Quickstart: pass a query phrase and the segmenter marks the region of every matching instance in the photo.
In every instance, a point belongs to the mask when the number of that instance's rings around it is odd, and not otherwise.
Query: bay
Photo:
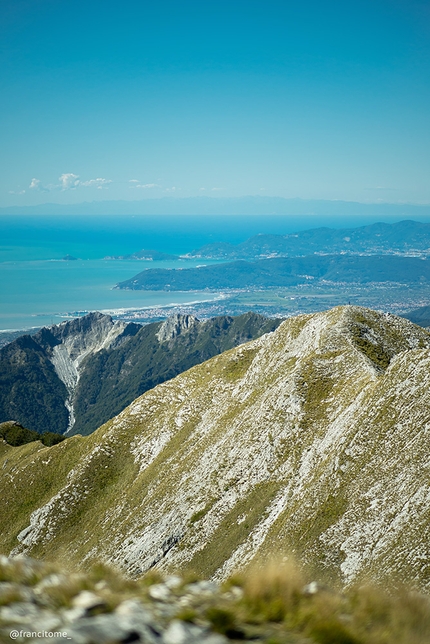
[[[0,263],[0,330],[13,330],[57,324],[63,320],[89,311],[100,310],[114,315],[119,309],[139,309],[211,300],[217,298],[219,294],[204,292],[161,292],[121,290],[112,288],[116,283],[131,277],[145,268],[142,264],[150,263],[151,267],[170,268],[199,265],[198,261],[167,261],[159,262],[92,260],[64,261],[58,260],[38,260],[36,261],[6,262]]]
[[[125,309],[140,309],[211,300],[221,297],[221,293],[197,292],[159,292],[114,290],[114,285],[148,268],[183,268],[201,265],[201,260],[180,260],[157,262],[125,260],[105,260],[106,256],[131,254],[145,248],[178,255],[187,253],[207,243],[214,242],[240,243],[256,233],[284,234],[319,226],[345,227],[370,223],[370,219],[360,218],[271,216],[121,216],[39,216],[1,215],[0,220],[0,330],[16,330],[53,324],[88,311],[99,310],[113,313]],[[61,260],[68,254],[79,259],[75,261]],[[204,264],[214,263],[206,260]]]

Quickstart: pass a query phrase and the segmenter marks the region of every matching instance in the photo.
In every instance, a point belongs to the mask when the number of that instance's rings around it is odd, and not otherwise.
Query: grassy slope
[[[4,467],[1,471],[0,523],[7,526],[1,537],[1,549],[83,563],[100,554],[136,575],[154,564],[171,570],[193,568],[205,575],[224,576],[255,558],[295,551],[310,569],[334,581],[350,582],[364,573],[379,577],[387,573],[430,585],[426,532],[429,511],[427,429],[430,423],[429,362],[429,334],[405,321],[355,307],[341,307],[325,313],[289,319],[272,334],[220,355],[143,395],[117,417],[87,438],[74,437],[49,449],[33,443],[16,449],[2,445]]]

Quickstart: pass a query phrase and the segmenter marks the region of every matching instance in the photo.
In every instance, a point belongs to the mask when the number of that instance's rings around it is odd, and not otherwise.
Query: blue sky
[[[299,1],[220,0],[216,2],[119,0],[2,0],[0,7],[1,147],[0,206],[164,197],[267,195],[291,198],[430,203],[430,5],[429,1]]]

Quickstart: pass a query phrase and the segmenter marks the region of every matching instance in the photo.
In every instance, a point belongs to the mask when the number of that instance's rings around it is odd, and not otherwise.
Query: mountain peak
[[[174,314],[166,319],[162,324],[157,334],[158,339],[160,343],[166,342],[174,339],[178,336],[187,332],[194,328],[199,324],[199,320],[193,316],[188,314],[183,315],[179,314]]]

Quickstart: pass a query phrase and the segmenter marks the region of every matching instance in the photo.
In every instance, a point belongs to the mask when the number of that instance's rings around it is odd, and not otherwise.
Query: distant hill
[[[229,263],[184,269],[152,269],[146,270],[125,281],[118,283],[116,289],[181,291],[212,289],[282,287],[300,284],[312,280],[320,280],[351,283],[388,282],[414,283],[430,281],[430,261],[411,257],[385,256],[314,255],[306,257],[262,259],[251,262],[240,260]]]
[[[416,324],[417,324],[423,327],[430,327],[430,306],[427,305],[410,311],[402,316]]]
[[[430,588],[428,527],[430,504],[428,432],[430,413],[429,333],[402,318],[357,307],[339,307],[329,311],[287,319],[274,332],[216,356],[147,392],[91,436],[70,438],[49,449],[36,442],[14,448],[0,443],[0,548],[2,552],[67,561],[71,566],[101,559],[121,567],[133,577],[155,567],[165,571],[194,571],[208,578],[223,579],[252,562],[293,554],[305,565],[311,578],[359,587],[371,578],[387,582],[390,589],[407,580],[428,592]],[[368,596],[377,623],[387,606],[379,601],[378,589]],[[160,332],[167,343],[177,327],[175,320]],[[326,636],[320,642],[359,642],[349,638]],[[332,603],[340,613],[343,604]]]
[[[378,223],[357,228],[343,229],[317,228],[286,235],[270,235],[262,234],[254,236],[240,244],[235,245],[227,243],[211,243],[191,252],[187,255],[194,258],[234,260],[239,259],[259,259],[265,257],[287,257],[306,256],[314,253],[335,254],[368,254],[375,255],[400,253],[413,255],[418,253],[430,256],[430,224],[413,221],[402,221],[394,224]]]
[[[144,326],[132,323],[114,322],[110,316],[92,312],[86,316],[41,330],[32,336],[24,334],[0,350],[0,422],[13,419],[38,432],[73,433],[89,434],[115,415],[142,393],[217,354],[275,329],[281,322],[252,313],[236,317],[222,316],[201,322],[192,316],[174,316],[165,321]]]

